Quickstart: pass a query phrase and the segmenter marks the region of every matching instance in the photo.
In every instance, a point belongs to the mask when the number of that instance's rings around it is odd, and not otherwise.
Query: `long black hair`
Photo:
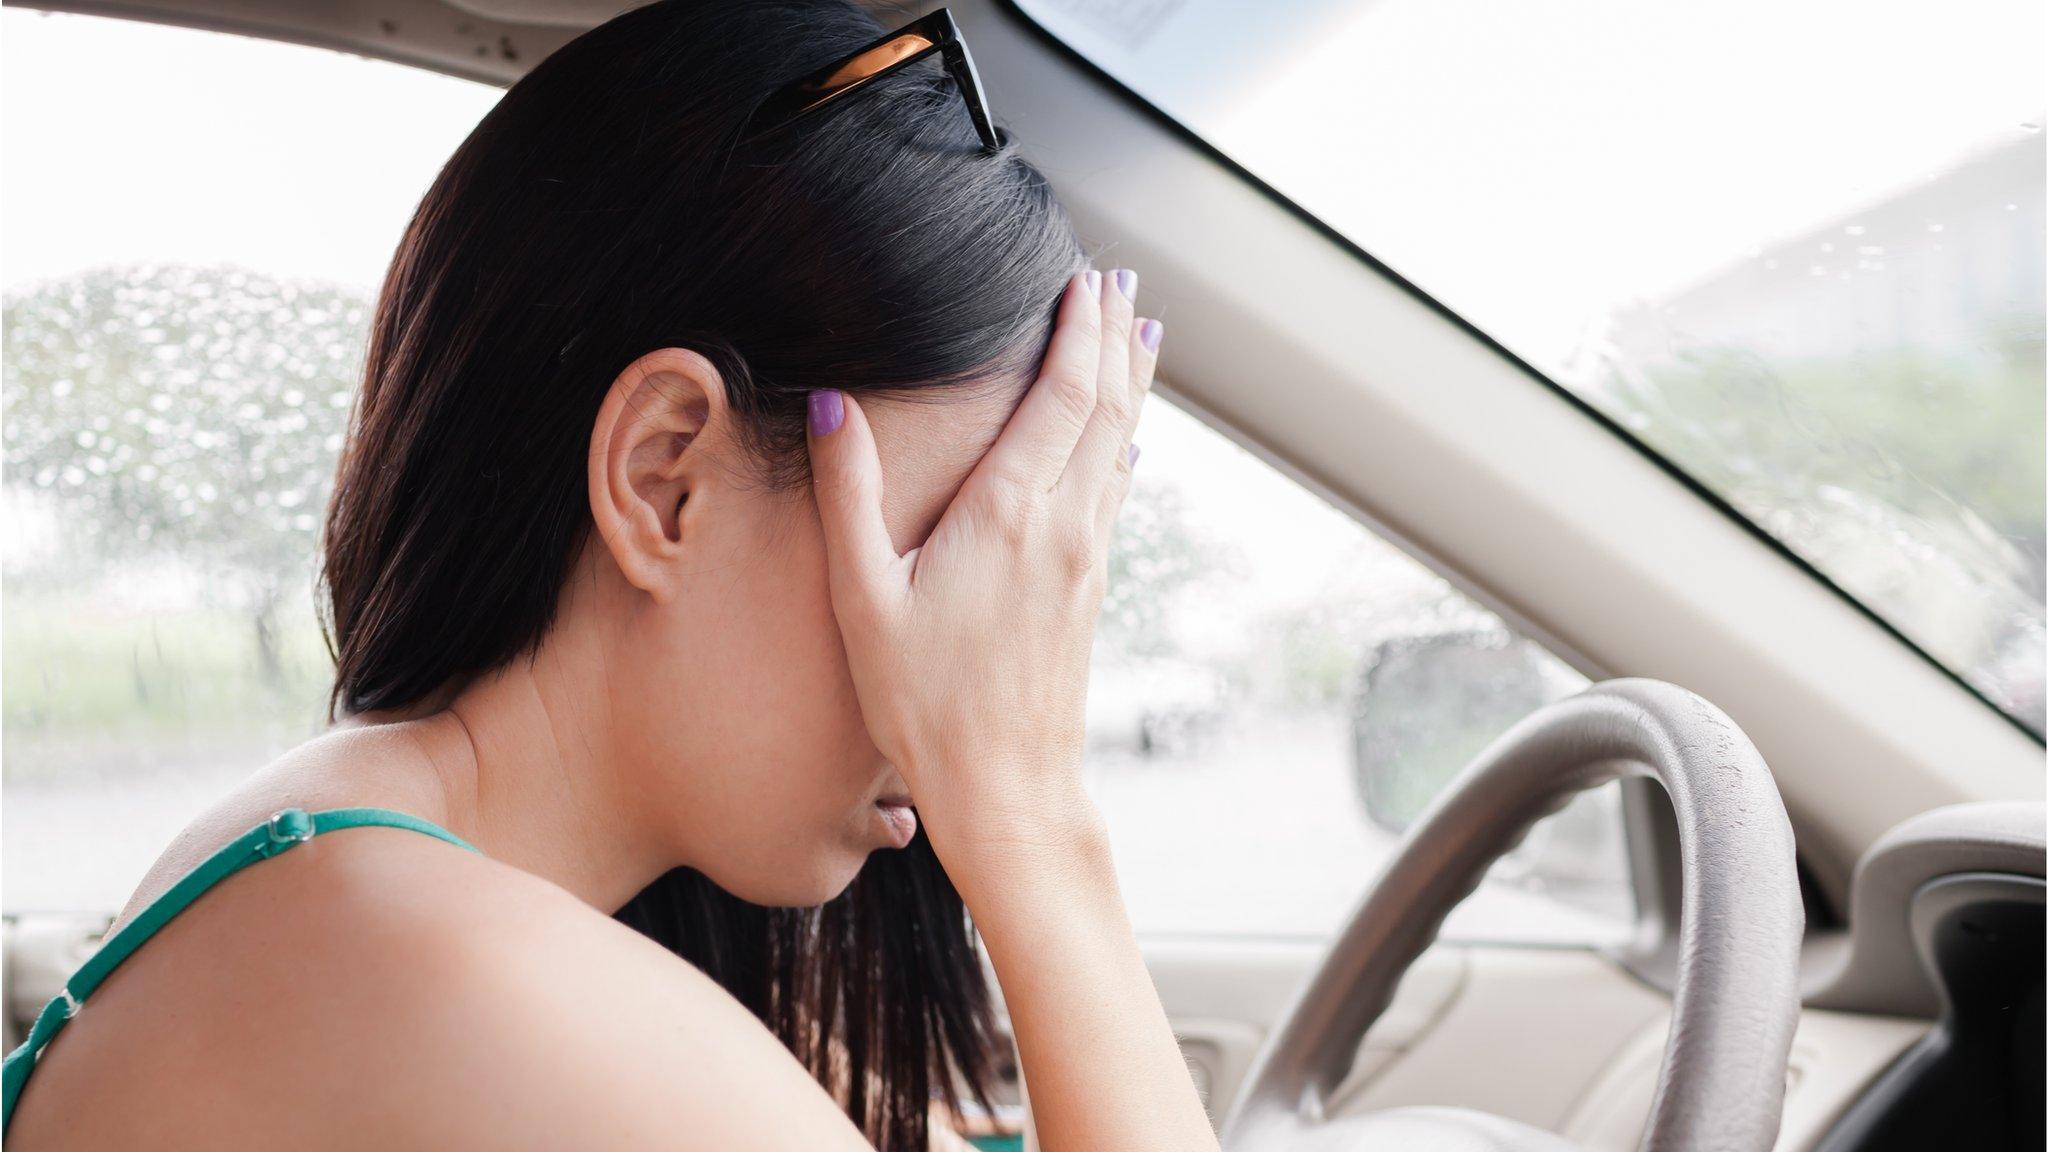
[[[404,708],[534,650],[552,623],[561,586],[590,529],[584,460],[591,428],[608,386],[632,360],[657,347],[691,347],[716,365],[765,483],[796,484],[806,479],[803,402],[812,388],[906,391],[1028,380],[1042,360],[1063,286],[1088,260],[1044,178],[1013,150],[984,154],[955,87],[935,62],[901,71],[838,106],[747,144],[737,142],[749,112],[776,87],[876,38],[886,29],[848,0],[667,0],[628,12],[568,43],[507,91],[441,170],[403,236],[378,299],[362,381],[324,530],[325,625],[338,668],[330,707],[338,713]],[[994,1051],[988,992],[962,904],[921,833],[907,850],[874,854],[846,893],[819,909],[752,907],[684,868],[663,877],[616,915],[706,971],[764,1019],[885,1152],[923,1148],[930,1101],[957,1105],[956,1081],[984,1101]]]

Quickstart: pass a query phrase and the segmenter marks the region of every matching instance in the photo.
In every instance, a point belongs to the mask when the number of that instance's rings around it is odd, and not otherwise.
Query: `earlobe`
[[[703,467],[705,432],[721,423],[726,408],[722,378],[707,358],[689,349],[667,348],[647,353],[628,366],[611,385],[592,428],[588,477],[590,506],[596,531],[628,582],[657,599],[666,599],[683,569],[684,509],[709,470]]]

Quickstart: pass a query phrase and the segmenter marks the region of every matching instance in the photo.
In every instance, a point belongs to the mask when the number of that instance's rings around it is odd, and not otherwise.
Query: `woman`
[[[988,999],[965,906],[1002,982],[1045,1149],[1189,1149],[1215,1144],[1127,925],[1100,822],[1077,778],[1087,666],[1109,531],[1136,456],[1128,438],[1152,375],[1162,327],[1135,314],[1136,274],[1094,272],[1040,175],[1007,148],[983,155],[948,79],[908,69],[780,133],[739,141],[748,112],[782,84],[873,39],[881,29],[850,3],[668,2],[630,12],[570,43],[510,90],[442,170],[405,234],[385,283],[324,536],[337,728],[273,763],[181,834],[123,912],[123,939],[147,937],[101,984],[50,1011],[6,1135],[21,1148],[219,1148],[254,1138],[333,1148],[922,1148],[929,1103],[983,1090],[992,1059]]]

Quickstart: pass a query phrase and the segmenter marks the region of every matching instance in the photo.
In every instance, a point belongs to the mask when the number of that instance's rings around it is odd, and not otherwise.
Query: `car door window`
[[[1144,451],[1112,546],[1112,574],[1091,675],[1087,780],[1108,824],[1122,885],[1138,930],[1151,935],[1318,937],[1333,932],[1408,824],[1470,758],[1524,714],[1586,685],[1586,679],[1404,552],[1171,403],[1154,398],[1136,435]],[[1617,786],[1588,793],[1538,828],[1446,925],[1452,937],[1537,941],[1605,940],[1627,931],[1634,913]]]
[[[4,473],[0,473],[0,629],[4,629],[4,904],[7,912],[115,910],[174,833],[253,769],[320,730],[331,669],[311,603],[316,535],[357,375],[373,294],[410,214],[439,167],[500,94],[482,85],[316,48],[125,21],[7,9],[0,13],[5,91]]]

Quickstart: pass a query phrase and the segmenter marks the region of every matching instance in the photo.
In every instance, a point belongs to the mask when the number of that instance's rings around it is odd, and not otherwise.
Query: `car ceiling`
[[[131,0],[67,2],[58,0],[33,6],[52,10],[143,20],[259,36],[375,56],[502,86],[517,80],[527,69],[581,31],[637,4],[587,0],[350,0],[298,3],[275,0]]]

